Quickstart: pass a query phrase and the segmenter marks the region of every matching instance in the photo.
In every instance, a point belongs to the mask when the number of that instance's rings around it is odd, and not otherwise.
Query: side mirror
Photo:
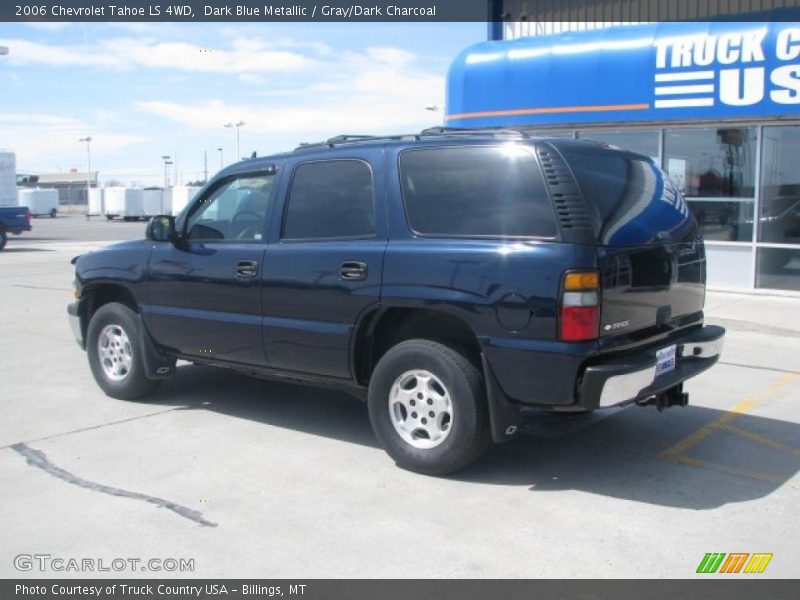
[[[177,238],[175,226],[175,217],[168,215],[158,215],[149,220],[146,230],[146,239],[159,242],[175,242]]]

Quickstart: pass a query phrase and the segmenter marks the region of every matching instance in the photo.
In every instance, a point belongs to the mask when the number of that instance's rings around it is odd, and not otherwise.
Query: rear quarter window
[[[411,229],[417,234],[468,237],[555,237],[557,233],[554,211],[546,191],[539,166],[531,148],[514,144],[495,147],[473,147],[420,149],[408,150],[400,154],[400,175],[406,211]]]
[[[602,224],[598,242],[610,245],[633,245],[681,239],[695,235],[697,227],[684,198],[666,174],[648,158],[634,153],[616,149],[575,143],[558,145],[559,150],[567,162],[590,209],[597,211]]]

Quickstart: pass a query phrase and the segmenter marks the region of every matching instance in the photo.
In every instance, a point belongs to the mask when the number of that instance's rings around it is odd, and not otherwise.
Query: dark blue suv
[[[177,359],[232,368],[248,374],[345,388],[365,399],[376,436],[399,465],[428,474],[447,474],[472,462],[491,441],[501,442],[516,436],[523,417],[535,410],[582,412],[626,403],[655,404],[659,409],[688,402],[681,383],[717,362],[725,330],[703,325],[706,267],[703,241],[683,198],[651,158],[595,143],[530,137],[523,132],[436,129],[413,135],[387,137],[343,136],[283,154],[243,161],[220,172],[178,217],[160,216],[149,222],[146,240],[120,243],[76,259],[76,302],[68,306],[74,333],[87,352],[94,377],[108,396],[126,399],[142,397],[174,372]]]

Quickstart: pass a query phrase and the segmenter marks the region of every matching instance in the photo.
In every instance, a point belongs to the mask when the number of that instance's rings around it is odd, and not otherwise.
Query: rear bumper
[[[676,361],[674,370],[656,377],[656,349],[638,352],[602,361],[586,368],[578,388],[579,405],[586,409],[603,408],[647,399],[675,386],[697,375],[714,365],[717,361],[721,352],[725,333],[723,328],[716,326],[706,326],[669,342],[676,345]]]
[[[85,341],[83,336],[83,332],[81,320],[81,312],[82,308],[79,300],[68,305],[67,310],[69,323],[74,337],[79,346],[83,349],[85,349]]]

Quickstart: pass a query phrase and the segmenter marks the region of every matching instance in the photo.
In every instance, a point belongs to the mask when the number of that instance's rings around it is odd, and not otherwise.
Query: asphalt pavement
[[[105,397],[91,377],[86,358],[72,339],[64,310],[71,297],[71,257],[114,240],[142,237],[144,224],[64,217],[35,220],[33,233],[10,240],[0,266],[0,577],[74,576],[315,577],[692,577],[706,552],[772,553],[763,577],[795,577],[800,559],[800,528],[796,514],[800,483],[800,299],[710,292],[707,301],[708,321],[729,328],[721,363],[687,385],[691,405],[659,413],[653,408],[630,407],[581,416],[544,417],[533,424],[530,435],[492,450],[476,464],[449,478],[424,477],[400,470],[376,444],[363,403],[337,391],[261,381],[214,368],[185,365],[147,401],[127,402]],[[120,571],[19,570],[21,557],[37,554],[109,565],[116,559],[144,561]],[[193,570],[166,570],[168,559],[193,561]]]

